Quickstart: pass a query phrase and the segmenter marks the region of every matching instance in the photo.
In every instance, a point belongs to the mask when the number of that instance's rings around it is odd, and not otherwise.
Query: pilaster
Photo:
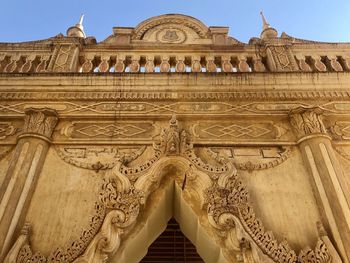
[[[78,72],[78,66],[77,68],[79,58],[80,48],[80,44],[78,41],[74,41],[70,42],[63,37],[61,41],[59,39],[55,41],[55,47],[52,53],[52,57],[48,66],[48,71],[55,72]]]
[[[0,188],[0,237],[0,260],[1,262],[12,244],[15,236],[24,220],[37,180],[46,157],[47,152],[49,148],[51,136],[58,120],[56,112],[50,109],[27,109],[25,112],[25,117],[23,131],[18,137],[18,142],[3,183]]]
[[[332,235],[334,243],[344,262],[350,262],[350,229],[350,220],[349,191],[345,182],[343,182],[344,174],[334,152],[331,141],[331,137],[328,135],[322,119],[323,111],[319,108],[303,108],[301,107],[291,111],[290,118],[291,123],[299,139],[299,146],[308,169],[310,173],[315,195],[323,222],[326,228]]]
[[[266,43],[266,51],[267,63],[271,71],[275,71],[279,72],[284,71],[290,72],[291,71],[299,71],[297,64],[291,50],[291,46],[286,43],[279,43],[275,41],[271,41],[271,43]]]

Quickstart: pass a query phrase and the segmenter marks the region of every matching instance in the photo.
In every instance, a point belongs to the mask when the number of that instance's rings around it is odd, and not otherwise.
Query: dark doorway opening
[[[179,225],[173,217],[168,223],[167,227],[163,233],[154,241],[148,249],[148,253],[141,261],[141,263],[167,263],[171,262],[182,263],[205,263],[198,254],[194,245],[184,235],[181,231]]]

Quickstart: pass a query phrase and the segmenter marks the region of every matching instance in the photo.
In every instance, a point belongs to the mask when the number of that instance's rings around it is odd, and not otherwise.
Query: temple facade
[[[148,252],[148,248],[166,228],[170,219],[194,246],[200,262],[213,263],[284,263],[350,263],[350,43],[324,43],[300,39],[278,32],[263,18],[262,34],[246,43],[229,36],[227,27],[209,27],[193,17],[175,14],[152,17],[133,28],[114,27],[112,35],[100,42],[85,35],[82,21],[68,29],[66,34],[39,41],[18,43],[0,43],[0,262],[13,263],[98,263],[102,262],[129,263],[141,262]],[[172,252],[159,246],[150,262],[167,262],[161,257]],[[189,259],[180,261],[171,262],[197,262]]]

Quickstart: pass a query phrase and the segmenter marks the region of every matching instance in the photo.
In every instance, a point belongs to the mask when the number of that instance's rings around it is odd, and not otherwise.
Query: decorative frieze
[[[112,169],[117,163],[121,161],[126,164],[136,159],[144,152],[146,148],[145,146],[136,148],[125,147],[107,146],[56,146],[55,148],[58,155],[64,161],[77,167],[98,171],[101,170]]]
[[[149,140],[150,137],[154,136],[157,130],[152,121],[145,121],[141,122],[133,121],[135,122],[116,121],[85,121],[75,121],[63,123],[60,129],[60,134],[57,134],[55,138],[57,139],[61,137],[66,138],[69,140],[83,141],[84,140],[103,140],[107,141],[124,139],[122,140]]]
[[[195,137],[201,140],[203,139],[220,140],[224,140],[235,139],[239,140],[248,139],[254,140],[258,139],[263,140],[275,140],[279,139],[284,136],[289,131],[281,125],[274,124],[271,120],[271,122],[261,121],[263,122],[243,122],[239,121],[229,122],[209,122],[209,121],[205,123],[198,123],[193,125],[192,129]]]

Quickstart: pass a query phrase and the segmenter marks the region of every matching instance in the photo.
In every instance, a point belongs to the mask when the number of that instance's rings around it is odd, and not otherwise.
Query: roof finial
[[[86,36],[84,31],[83,24],[84,14],[81,14],[79,21],[75,26],[71,27],[67,30],[67,36],[72,37],[80,37],[85,38]]]
[[[262,11],[261,10],[260,14],[262,18],[263,22],[263,30],[268,29],[266,28],[270,28],[270,25],[267,21]]]
[[[277,38],[278,33],[276,29],[270,26],[270,25],[267,21],[262,11],[261,10],[260,14],[262,18],[263,24],[263,29],[260,37],[263,39],[272,39]]]
[[[83,28],[83,24],[84,14],[81,14],[78,24],[75,26],[79,26]]]

